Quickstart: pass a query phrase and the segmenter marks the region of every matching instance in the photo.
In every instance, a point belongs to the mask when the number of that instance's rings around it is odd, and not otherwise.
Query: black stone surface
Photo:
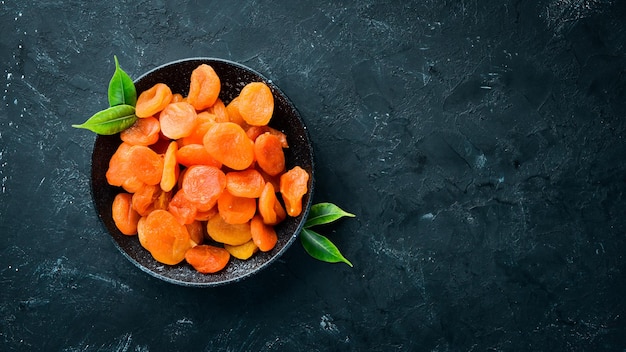
[[[619,0],[459,1],[408,1],[271,2],[129,1],[113,2],[0,0],[0,88],[0,349],[8,351],[297,351],[622,351],[626,349],[626,194],[625,132],[626,124],[626,3]],[[90,196],[89,173],[94,134],[69,127],[106,106],[106,87],[112,72],[114,54],[132,78],[171,60],[200,56],[219,57],[247,65],[272,80],[290,97],[304,118],[315,148],[316,182],[314,202],[332,201],[358,216],[322,229],[355,265],[317,263],[297,244],[268,269],[237,284],[209,289],[183,287],[160,281],[139,270],[120,254],[98,219]]]

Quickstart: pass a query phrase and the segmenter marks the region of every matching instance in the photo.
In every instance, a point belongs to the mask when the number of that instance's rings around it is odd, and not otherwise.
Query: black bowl
[[[155,277],[170,283],[186,286],[207,287],[222,285],[239,281],[256,273],[269,265],[282,255],[296,239],[303,226],[311,206],[314,183],[313,151],[306,127],[298,111],[283,92],[269,80],[257,72],[240,64],[226,60],[211,58],[192,58],[172,62],[154,69],[135,80],[135,84],[138,94],[159,82],[166,83],[174,93],[180,93],[185,96],[188,92],[191,72],[201,64],[207,64],[213,67],[220,78],[222,84],[220,98],[226,104],[239,94],[240,90],[249,82],[265,82],[270,88],[275,98],[275,110],[269,125],[287,134],[289,148],[285,150],[286,164],[288,169],[297,165],[309,172],[309,192],[303,197],[303,212],[296,218],[289,217],[275,228],[278,236],[278,241],[274,249],[268,252],[258,252],[246,261],[232,258],[226,268],[216,274],[201,274],[184,262],[173,266],[162,264],[153,259],[149,252],[140,245],[137,236],[125,236],[117,229],[112,218],[112,204],[114,197],[123,189],[108,185],[105,176],[110,158],[121,143],[119,134],[110,136],[97,136],[92,156],[92,193],[97,213],[117,247],[125,257],[142,270]]]

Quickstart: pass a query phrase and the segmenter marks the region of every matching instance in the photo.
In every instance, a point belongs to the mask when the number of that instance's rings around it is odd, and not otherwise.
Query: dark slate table
[[[0,342],[2,351],[418,351],[623,351],[626,347],[626,172],[624,135],[626,126],[626,4],[619,0],[317,2],[168,2],[6,1],[0,1],[0,56],[2,97],[0,115]],[[316,153],[317,186],[314,201],[331,201],[358,215],[323,229],[355,266],[315,262],[297,242],[278,263],[241,283],[210,289],[185,288],[162,282],[137,269],[120,254],[97,218],[90,194],[90,158],[95,135],[72,127],[103,107],[114,54],[133,78],[171,60],[201,56],[226,58],[254,68],[278,84],[296,104],[308,126]]]

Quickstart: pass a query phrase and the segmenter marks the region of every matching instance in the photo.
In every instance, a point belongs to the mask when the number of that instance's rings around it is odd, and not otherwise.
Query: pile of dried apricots
[[[165,83],[158,83],[138,96],[136,107],[137,123],[120,133],[122,142],[110,160],[106,178],[110,185],[124,188],[113,200],[112,215],[117,228],[125,235],[137,235],[142,246],[160,263],[174,265],[186,261],[200,273],[215,273],[226,267],[231,256],[245,261],[259,251],[270,251],[277,244],[277,235],[274,227],[288,216],[297,217],[302,211],[302,198],[307,193],[309,174],[298,165],[286,171],[284,148],[288,148],[286,134],[268,126],[274,110],[274,99],[270,89],[264,82],[252,82],[243,87],[238,96],[226,105],[219,98],[221,81],[211,66],[203,64],[193,70],[190,79],[189,94],[185,97],[172,91]]]

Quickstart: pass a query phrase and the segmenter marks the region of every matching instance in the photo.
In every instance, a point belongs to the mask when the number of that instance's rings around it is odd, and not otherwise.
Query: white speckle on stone
[[[487,159],[485,155],[483,154],[481,154],[476,158],[475,163],[475,167],[479,168],[483,168],[485,166]]]
[[[434,220],[435,216],[436,217],[432,212],[428,212],[430,213],[427,213],[421,216],[421,219],[424,220]]]
[[[339,330],[335,324],[333,322],[333,318],[328,314],[326,314],[321,317],[320,326],[323,330],[334,333],[338,333],[340,331]]]

